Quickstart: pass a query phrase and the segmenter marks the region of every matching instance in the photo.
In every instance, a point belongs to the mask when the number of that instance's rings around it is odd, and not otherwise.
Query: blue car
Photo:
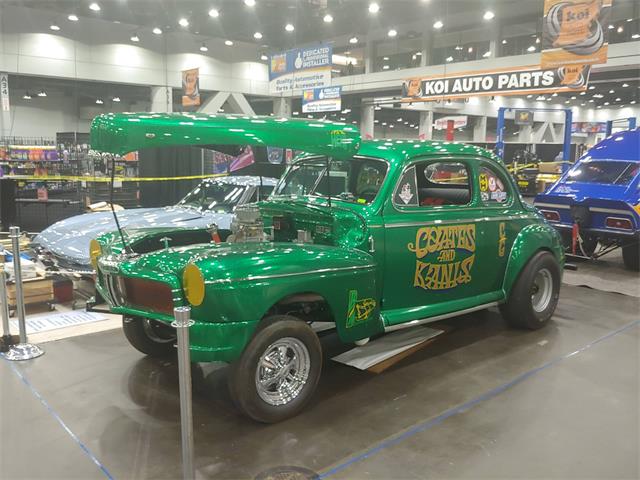
[[[593,258],[600,256],[618,247],[622,248],[623,258],[626,267],[637,272],[640,267],[640,128],[614,134],[593,147],[546,192],[535,197],[534,204],[549,222],[561,232],[569,254]]]

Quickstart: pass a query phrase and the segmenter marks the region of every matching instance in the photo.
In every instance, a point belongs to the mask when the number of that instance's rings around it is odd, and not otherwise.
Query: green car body
[[[531,207],[523,202],[513,180],[497,157],[485,150],[464,144],[415,141],[361,141],[357,128],[326,121],[188,114],[117,114],[98,117],[92,127],[92,146],[99,151],[121,154],[147,146],[229,144],[270,145],[304,150],[280,182],[300,163],[374,158],[386,172],[375,194],[366,199],[319,195],[278,195],[277,190],[271,198],[258,204],[268,240],[214,244],[205,230],[141,230],[124,232],[129,251],[125,253],[120,235],[114,231],[97,239],[100,248],[93,253],[97,264],[97,294],[107,301],[112,312],[171,323],[173,307],[191,305],[190,349],[192,362],[234,361],[240,357],[263,318],[288,311],[290,305],[313,305],[307,320],[333,321],[341,341],[352,342],[370,338],[385,332],[505,303],[525,266],[540,251],[550,252],[561,269],[565,258],[558,233]],[[419,167],[426,176],[431,165],[447,163],[465,171],[469,198],[465,205],[420,205],[412,201],[399,203],[398,198],[418,198],[418,183],[410,184]],[[204,297],[195,304],[188,303],[183,274],[189,265],[197,267],[204,283]],[[490,202],[487,169],[500,181],[500,202]],[[147,247],[165,238],[170,238],[169,248]]]

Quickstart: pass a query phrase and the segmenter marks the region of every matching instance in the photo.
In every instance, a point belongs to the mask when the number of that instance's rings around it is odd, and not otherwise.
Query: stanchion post
[[[8,294],[6,288],[6,275],[4,269],[4,264],[0,264],[0,313],[2,320],[2,337],[0,340],[0,352],[6,352],[14,342],[10,332],[9,317]]]
[[[192,409],[192,390],[191,367],[189,345],[189,328],[194,322],[190,318],[191,307],[176,307],[174,310],[174,321],[171,325],[176,328],[177,334],[178,366],[179,380],[181,427],[183,480],[191,480],[195,479],[194,456],[193,416]]]
[[[12,346],[5,356],[8,360],[16,361],[26,360],[38,357],[44,354],[44,351],[36,345],[27,343],[27,339],[25,319],[25,310],[20,256],[20,231],[19,227],[10,227],[10,237],[12,241],[12,250],[14,270],[14,275],[19,331],[19,343]]]

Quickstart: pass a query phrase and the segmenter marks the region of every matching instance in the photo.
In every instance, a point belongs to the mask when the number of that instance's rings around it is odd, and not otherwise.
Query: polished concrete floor
[[[447,321],[454,331],[378,376],[327,360],[317,394],[305,413],[278,425],[259,425],[241,416],[233,408],[225,389],[226,368],[194,367],[194,422],[197,478],[254,478],[275,467],[302,467],[324,478],[388,479],[433,478],[639,478],[640,431],[640,298],[578,287],[564,286],[555,318],[547,328],[534,332],[510,330],[495,310]],[[119,330],[46,343],[46,356],[22,364],[0,360],[0,478],[180,478],[180,435],[178,390],[175,363],[146,358],[130,347]],[[341,348],[331,335],[323,340],[328,357]],[[294,478],[272,472],[261,478]]]

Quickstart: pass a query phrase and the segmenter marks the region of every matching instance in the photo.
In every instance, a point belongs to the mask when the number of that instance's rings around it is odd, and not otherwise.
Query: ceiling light
[[[389,65],[383,65],[383,70],[387,70],[391,67]]]
[[[451,62],[453,61],[453,57],[451,56],[447,57],[446,60],[447,62]]]
[[[265,61],[269,60],[268,59],[268,56],[266,54],[262,54],[260,57],[260,60]]]
[[[330,23],[334,20],[333,19],[332,15],[327,13],[323,18],[323,21],[326,23]]]
[[[586,91],[585,93],[584,91],[579,94],[582,96],[586,95]]]
[[[26,100],[30,100],[32,98],[30,94],[27,91],[23,96],[22,98]]]
[[[97,2],[96,4],[95,2],[89,5],[89,9],[96,12],[101,10],[101,9]]]
[[[52,31],[59,31],[60,29],[59,25],[53,24],[49,26]]]
[[[463,47],[459,45],[456,45],[455,48],[456,52],[457,51],[463,50]]]
[[[629,84],[628,83],[624,83],[623,82],[622,87],[625,88],[629,87]]]
[[[571,102],[568,100],[567,100],[563,103],[568,104]]]
[[[213,8],[209,10],[208,15],[213,18],[218,18],[219,16],[219,11],[215,8]]]
[[[616,33],[623,33],[624,29],[624,27],[623,26],[619,26],[616,31],[618,32]]]
[[[349,43],[353,44],[357,44],[358,42],[358,38],[356,37],[352,37],[351,39],[350,37]]]
[[[543,95],[541,95],[537,97],[536,100],[538,101],[542,101],[546,100],[546,97]]]
[[[185,18],[180,18],[178,22],[180,26],[184,27],[188,27],[189,25],[189,21]]]
[[[263,36],[261,32],[255,32],[253,36],[255,39],[259,40],[263,38]]]
[[[234,43],[230,40],[225,40],[224,44],[227,46],[232,46],[233,44]]]
[[[376,105],[374,108],[374,110],[378,111],[382,110],[382,107],[380,105]]]
[[[417,56],[421,56],[422,54],[423,53],[419,51],[414,54]]]
[[[614,29],[614,25],[610,24],[609,26],[608,24],[608,29]]]
[[[536,44],[540,44],[540,38],[538,37],[536,37],[535,42]]]
[[[383,59],[383,60],[388,61],[389,59],[389,57],[388,56],[384,56]]]
[[[116,103],[122,102],[121,101],[120,97],[116,96],[112,98],[112,101]]]
[[[483,16],[484,20],[492,20],[495,16],[494,12],[490,11],[486,11]]]
[[[200,51],[205,52],[209,51],[208,50],[208,48],[205,43],[202,43],[201,48],[200,46]]]
[[[489,58],[491,55],[491,51],[488,51],[484,53],[483,56],[485,58]]]
[[[608,102],[604,102],[605,107],[606,106],[610,105],[610,103]]]
[[[589,86],[589,90],[594,90],[595,88],[595,86],[591,85],[593,86]]]
[[[575,100],[578,98],[575,96],[571,96],[571,100]]]
[[[137,34],[137,33],[130,37],[130,39],[132,42],[139,42],[140,40],[139,36]]]
[[[46,91],[42,90],[36,95],[39,97],[47,97]]]
[[[536,51],[536,47],[532,45],[531,47],[530,45],[527,49],[528,52],[534,52]]]
[[[256,0],[244,0],[244,4],[249,7],[252,7],[256,5]]]
[[[609,94],[614,94],[615,92],[615,90],[611,89],[610,91],[609,89]]]
[[[105,104],[103,103],[105,102],[101,99],[100,98],[96,99],[95,103],[99,105]]]
[[[633,20],[633,18],[627,18],[626,22],[627,21],[628,22],[632,22]]]
[[[616,102],[620,102],[621,100],[621,98],[619,97],[615,99]]]
[[[528,98],[532,98],[533,95],[531,94],[529,94],[525,97]]]
[[[505,39],[503,39],[502,42],[503,45],[507,44],[507,40]]]
[[[377,14],[380,9],[380,7],[378,3],[372,2],[371,4],[370,2],[368,9],[369,13],[375,14],[376,12]]]
[[[471,53],[475,50],[474,49],[473,47],[469,47],[467,51],[469,52],[467,53]]]
[[[71,14],[67,17],[69,21],[77,22],[79,19],[79,17],[78,16],[74,14]]]
[[[636,100],[633,100],[629,103],[635,105],[636,104]]]
[[[555,92],[550,96],[555,97],[559,96],[558,95],[558,94],[559,93]]]
[[[153,28],[152,32],[157,35],[158,35],[162,34],[162,30],[158,27],[154,27],[156,28]]]
[[[437,29],[441,29],[444,25],[442,21],[441,20],[437,20],[433,25],[433,28]]]
[[[388,36],[393,38],[397,36],[397,31],[394,29],[390,29],[388,32]]]
[[[293,32],[295,29],[294,25],[290,23],[288,23],[287,25],[286,23],[285,30],[288,32]]]
[[[640,34],[636,33],[637,34],[633,34],[631,38],[634,39],[636,39],[640,38]]]

